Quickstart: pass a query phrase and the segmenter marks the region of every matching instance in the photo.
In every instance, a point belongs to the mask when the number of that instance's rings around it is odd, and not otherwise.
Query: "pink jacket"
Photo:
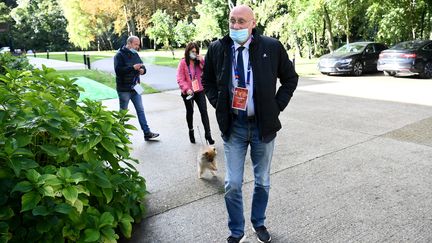
[[[181,90],[182,94],[186,94],[187,90],[192,90],[192,81],[190,77],[186,62],[184,58],[183,57],[179,63],[177,71],[177,81]],[[198,81],[199,87],[199,91],[197,92],[203,91],[203,87],[201,81],[201,77],[204,63],[202,61],[199,65],[194,68],[194,64],[190,64],[190,70],[193,78],[195,76]],[[196,70],[196,74],[194,73]]]

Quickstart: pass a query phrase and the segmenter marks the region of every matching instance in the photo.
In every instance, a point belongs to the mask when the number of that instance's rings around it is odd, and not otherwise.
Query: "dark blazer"
[[[250,45],[249,53],[253,74],[254,89],[253,91],[255,114],[262,141],[267,142],[271,141],[276,136],[276,132],[281,129],[281,124],[278,117],[280,112],[283,111],[288,104],[297,86],[298,80],[298,76],[282,44],[276,39],[260,35],[253,30],[253,39]],[[233,117],[231,113],[231,101],[229,90],[232,80],[232,48],[233,42],[229,36],[225,37],[216,41],[212,42],[205,57],[205,62],[202,81],[207,97],[211,105],[216,108],[216,115],[220,130],[223,136],[229,136]],[[281,86],[277,89],[277,78],[279,78]]]
[[[133,65],[140,63],[143,63],[141,59],[137,53],[133,53],[127,48],[124,46],[120,48],[114,57],[114,67],[116,75],[116,85],[117,91],[124,92],[132,91],[135,85],[139,79],[140,71],[133,69]],[[143,64],[141,68],[146,74],[146,70]]]

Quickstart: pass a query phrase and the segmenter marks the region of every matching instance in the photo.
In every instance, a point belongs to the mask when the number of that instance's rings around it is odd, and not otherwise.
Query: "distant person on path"
[[[229,16],[230,34],[210,44],[204,63],[203,80],[204,89],[211,105],[216,108],[216,115],[224,143],[224,150],[226,166],[225,185],[225,201],[228,214],[228,226],[232,234],[227,238],[227,242],[242,242],[245,238],[244,230],[245,224],[243,209],[242,188],[245,158],[249,146],[255,181],[252,201],[251,222],[259,242],[271,242],[271,237],[265,226],[266,210],[269,197],[270,181],[270,168],[276,134],[282,127],[278,117],[280,112],[286,108],[297,86],[298,77],[284,47],[278,40],[260,35],[255,30],[256,23],[252,9],[244,4],[233,8]],[[277,78],[279,78],[281,86],[277,89]]]
[[[196,43],[192,42],[186,46],[184,56],[180,61],[177,71],[177,81],[181,90],[181,96],[184,102],[186,110],[186,119],[189,130],[189,138],[191,143],[195,143],[195,139],[193,126],[194,100],[199,109],[205,133],[205,138],[210,145],[214,144],[211,134],[208,114],[207,111],[206,99],[201,80],[201,76],[204,63],[202,56],[199,55],[199,47]]]
[[[140,125],[144,133],[144,138],[146,142],[159,136],[159,134],[151,132],[146,119],[142,102],[142,96],[141,98],[142,89],[140,85],[140,75],[144,75],[146,71],[145,67],[137,51],[139,50],[140,42],[139,38],[135,36],[130,36],[127,40],[126,45],[119,49],[114,58],[114,67],[116,75],[116,88],[119,96],[120,110],[128,109],[129,100],[131,100],[135,108]]]

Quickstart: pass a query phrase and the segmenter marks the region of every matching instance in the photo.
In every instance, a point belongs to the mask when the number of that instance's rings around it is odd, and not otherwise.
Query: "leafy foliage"
[[[7,69],[6,75],[0,75],[0,242],[63,242],[64,240],[78,242],[115,242],[119,237],[119,231],[126,237],[131,237],[132,223],[142,219],[144,207],[141,202],[146,194],[145,180],[138,173],[132,163],[138,162],[130,157],[129,142],[126,129],[136,129],[132,126],[125,124],[130,117],[126,112],[106,111],[101,103],[86,100],[81,104],[77,103],[79,96],[79,88],[70,79],[59,76],[54,70],[43,67],[43,70],[23,71]]]
[[[44,50],[50,49],[63,50],[68,49],[68,33],[66,30],[66,20],[61,9],[56,1],[50,0],[33,0],[31,1],[18,1],[18,6],[11,11],[11,16],[15,22],[13,25],[13,35],[15,39],[14,48]]]
[[[31,69],[32,67],[29,63],[26,57],[22,56],[14,56],[9,52],[4,53],[0,54],[0,74],[5,74],[6,70],[5,67],[11,69],[17,69],[21,70],[26,69]]]

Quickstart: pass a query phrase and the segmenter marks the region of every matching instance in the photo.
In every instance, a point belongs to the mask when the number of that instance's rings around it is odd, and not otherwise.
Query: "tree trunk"
[[[129,10],[127,6],[125,5],[123,6],[125,18],[128,30],[128,36],[135,35],[136,31],[135,25],[133,19],[130,18],[128,12],[129,14]]]
[[[331,52],[335,51],[334,50],[334,45],[332,31],[331,26],[331,22],[326,5],[325,3],[323,6],[324,12],[324,16],[326,28],[326,32],[328,37],[328,47]]]
[[[317,53],[318,49],[317,36],[317,32],[315,27],[313,30],[313,47],[314,45],[313,53],[314,57]]]
[[[346,44],[349,44],[350,42],[349,38],[350,36],[350,25],[349,8],[349,0],[346,0],[346,11],[345,15],[346,21],[346,27],[345,31],[346,37]]]

